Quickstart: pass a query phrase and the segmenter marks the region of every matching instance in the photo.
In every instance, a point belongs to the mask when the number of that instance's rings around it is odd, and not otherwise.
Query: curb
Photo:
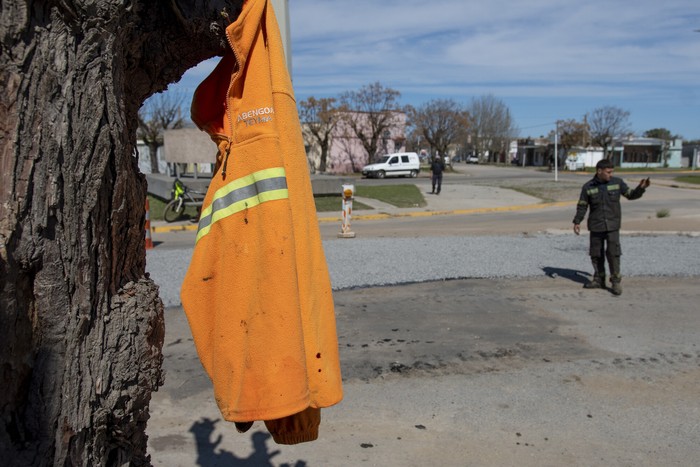
[[[459,209],[436,211],[416,211],[410,212],[388,213],[384,212],[376,214],[360,215],[353,215],[353,221],[360,220],[378,220],[394,218],[413,217],[426,217],[446,215],[465,215],[486,213],[516,211],[536,209],[543,209],[553,207],[565,207],[575,205],[577,201],[563,201],[565,202],[544,203],[528,205],[507,206],[487,208]],[[337,222],[342,219],[339,217],[320,217],[318,222]]]
[[[198,224],[194,224],[186,225],[182,224],[164,225],[152,226],[151,231],[155,233],[164,233],[182,231],[196,231],[198,227]]]

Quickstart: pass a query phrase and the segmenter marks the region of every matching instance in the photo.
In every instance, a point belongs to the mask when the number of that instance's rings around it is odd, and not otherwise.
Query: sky
[[[432,1],[396,0],[289,0],[293,83],[297,99],[331,97],[376,82],[401,92],[400,103],[418,106],[434,99],[451,99],[467,106],[473,98],[491,94],[508,105],[521,136],[548,135],[557,120],[572,119],[581,120],[585,114],[603,106],[614,106],[630,112],[630,129],[639,135],[652,128],[664,128],[687,139],[700,139],[700,3],[696,0],[579,0],[436,0]],[[190,94],[217,64],[214,58],[188,71],[180,82],[169,88]]]

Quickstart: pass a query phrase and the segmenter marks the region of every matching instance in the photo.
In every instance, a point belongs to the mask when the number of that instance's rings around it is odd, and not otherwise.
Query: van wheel
[[[410,175],[411,178],[416,178],[418,174],[419,173],[415,170],[411,170]]]
[[[385,171],[381,170],[376,173],[376,177],[380,179],[384,179],[385,177]]]

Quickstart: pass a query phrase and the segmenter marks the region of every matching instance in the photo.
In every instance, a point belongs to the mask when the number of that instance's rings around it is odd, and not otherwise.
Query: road
[[[525,186],[534,182],[549,182],[553,185],[560,184],[570,188],[568,195],[561,198],[573,202],[562,206],[548,206],[543,210],[534,199],[531,206],[507,211],[488,211],[484,208],[494,207],[491,199],[502,195],[494,195],[491,188],[484,191],[481,199],[448,200],[443,210],[439,204],[431,210],[438,212],[456,209],[462,210],[464,214],[432,217],[395,217],[383,220],[363,221],[362,217],[367,211],[354,211],[358,219],[353,221],[354,232],[365,237],[397,237],[423,235],[502,235],[551,231],[570,231],[580,187],[590,176],[579,173],[562,173],[556,183],[552,173],[526,169],[493,167],[489,166],[461,165],[457,168],[464,173],[445,175],[442,197],[470,196],[471,191],[465,191],[465,186],[474,190],[502,186]],[[623,229],[629,231],[660,232],[681,231],[685,232],[700,231],[700,211],[697,206],[700,199],[700,190],[689,188],[675,188],[670,174],[652,175],[652,185],[643,198],[632,202],[623,201]],[[430,203],[437,197],[427,194],[430,190],[430,180],[425,175],[410,181],[421,188]],[[324,238],[331,238],[337,234],[338,223],[325,222],[320,225]],[[622,175],[631,187],[642,178],[641,174]],[[407,179],[385,179],[380,183],[407,183]],[[669,210],[669,217],[659,219],[656,214],[663,210]],[[376,184],[377,180],[358,180],[357,184]]]

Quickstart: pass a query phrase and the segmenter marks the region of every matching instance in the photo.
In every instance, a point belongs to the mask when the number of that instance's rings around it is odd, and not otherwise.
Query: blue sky
[[[298,101],[310,96],[331,97],[377,81],[400,92],[402,104],[419,105],[432,99],[451,99],[467,105],[472,98],[491,93],[509,106],[522,136],[547,135],[557,119],[579,119],[597,107],[611,105],[630,111],[631,129],[639,134],[648,129],[663,127],[688,139],[700,139],[700,32],[700,3],[696,0],[590,0],[586,2],[563,0],[488,0],[385,1],[289,0],[292,42],[293,81]],[[211,59],[188,71],[181,81],[169,88],[190,94],[217,62]]]

